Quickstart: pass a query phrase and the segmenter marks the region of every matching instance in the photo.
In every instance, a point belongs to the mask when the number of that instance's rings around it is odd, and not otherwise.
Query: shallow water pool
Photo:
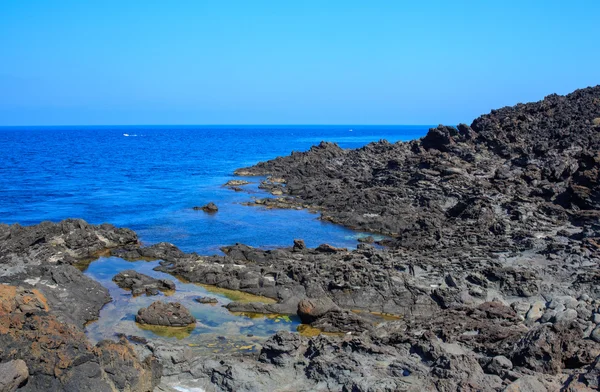
[[[88,265],[84,272],[88,276],[98,281],[109,290],[112,301],[103,307],[98,320],[90,323],[86,327],[86,333],[93,342],[114,338],[118,334],[132,335],[149,339],[163,339],[176,340],[191,347],[203,347],[212,351],[235,350],[255,350],[257,345],[267,337],[281,330],[296,331],[301,322],[297,316],[232,313],[222,306],[234,300],[239,301],[248,301],[275,302],[271,299],[210,286],[184,282],[168,274],[152,270],[158,265],[158,261],[128,261],[114,257],[101,257]],[[180,303],[190,310],[197,320],[195,327],[189,328],[158,327],[141,325],[135,322],[135,316],[140,308],[149,306],[153,302],[157,300]],[[130,269],[160,279],[169,279],[175,282],[176,288],[175,292],[161,293],[155,296],[133,296],[130,291],[119,288],[111,279],[121,271]],[[215,305],[198,303],[194,299],[203,296],[215,297],[219,302]]]

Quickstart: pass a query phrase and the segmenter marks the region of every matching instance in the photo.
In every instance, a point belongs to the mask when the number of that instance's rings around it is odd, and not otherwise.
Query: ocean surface
[[[266,248],[291,245],[294,238],[302,238],[311,248],[325,242],[336,246],[355,247],[361,234],[342,227],[318,220],[318,215],[296,210],[271,210],[240,205],[254,197],[268,196],[258,188],[259,178],[249,178],[254,183],[245,187],[248,192],[235,192],[221,185],[234,178],[233,170],[297,151],[304,151],[324,140],[338,143],[342,148],[356,148],[383,138],[391,142],[412,140],[424,136],[430,126],[104,126],[100,127],[0,127],[0,222],[30,225],[45,220],[57,221],[67,218],[82,218],[93,224],[108,223],[134,229],[144,243],[171,242],[185,251],[203,254],[219,254],[221,246],[239,243]],[[192,299],[199,295],[215,295],[223,305],[232,299],[231,293],[213,292],[200,286],[177,281],[178,291],[171,296],[188,306],[201,322],[193,333],[174,336],[156,331],[140,331],[133,321],[135,310],[152,302],[156,297],[134,297],[115,286],[111,276],[124,269],[133,269],[159,277],[169,277],[151,270],[154,264],[143,262],[132,263],[114,258],[103,258],[90,264],[84,272],[109,288],[113,301],[102,310],[99,321],[88,326],[88,334],[95,340],[111,336],[116,332],[149,334],[178,339],[200,335],[204,332],[232,336],[267,336],[279,329],[295,329],[299,322],[293,318],[256,318],[249,315],[232,315],[222,308],[195,303]],[[220,212],[212,215],[191,209],[209,202],[217,203]]]

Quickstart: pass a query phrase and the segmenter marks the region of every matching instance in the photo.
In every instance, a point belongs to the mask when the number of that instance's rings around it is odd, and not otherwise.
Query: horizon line
[[[269,127],[297,127],[334,126],[352,126],[356,127],[373,126],[438,126],[434,124],[349,124],[325,124],[299,124],[258,124],[260,123],[253,124],[249,123],[247,124],[70,124],[28,125],[0,125],[0,128],[15,128],[48,127],[256,127],[260,126]]]

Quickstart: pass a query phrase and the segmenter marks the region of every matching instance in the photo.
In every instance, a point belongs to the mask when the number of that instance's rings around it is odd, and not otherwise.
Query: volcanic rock
[[[218,209],[217,205],[212,202],[200,207],[197,206],[192,208],[195,210],[201,210],[208,213],[215,213],[219,210]]]
[[[156,279],[132,270],[125,270],[114,276],[113,281],[121,288],[131,290],[134,296],[144,294],[149,295],[157,295],[161,291],[171,291],[176,289],[175,283],[170,280],[164,279]]]
[[[0,363],[0,391],[5,392],[12,392],[16,390],[26,381],[29,376],[29,372],[26,364],[23,360],[19,359],[18,360],[14,360],[4,363]]]
[[[218,302],[219,301],[215,298],[213,297],[197,297],[199,298],[195,298],[195,301],[199,303],[206,304],[217,304]]]
[[[52,315],[46,298],[37,290],[31,290],[21,287],[0,285],[0,363],[23,360],[26,364],[25,370],[20,366],[16,369],[19,380],[26,376],[26,369],[29,374],[24,390],[31,391],[65,390],[80,391],[97,391],[128,390],[151,391],[158,383],[163,368],[151,354],[141,361],[127,341],[116,342],[104,341],[95,346],[89,343],[84,333],[76,326],[62,322]],[[0,379],[8,374],[1,372]],[[10,386],[15,379],[11,377]]]
[[[250,184],[250,182],[245,180],[239,180],[233,179],[235,180],[230,180],[225,183],[224,186],[229,187],[237,187],[245,185]]]
[[[182,304],[174,302],[166,303],[159,301],[154,301],[149,307],[140,309],[137,314],[135,320],[141,324],[145,324],[163,326],[179,327],[188,326],[196,323],[195,317]]]

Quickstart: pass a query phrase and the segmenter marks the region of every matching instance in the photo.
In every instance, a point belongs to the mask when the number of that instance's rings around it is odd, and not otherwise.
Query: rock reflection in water
[[[265,338],[280,330],[295,331],[301,321],[296,316],[276,315],[235,314],[222,307],[232,301],[274,303],[273,299],[215,287],[190,283],[180,279],[176,281],[176,290],[167,294],[163,293],[153,296],[132,296],[131,292],[120,288],[111,280],[115,275],[124,270],[132,269],[157,279],[174,279],[170,275],[152,270],[158,265],[158,261],[141,261],[131,262],[115,257],[102,257],[90,263],[85,270],[85,274],[98,281],[109,290],[112,300],[101,310],[99,319],[87,325],[86,333],[94,342],[113,337],[118,334],[138,336],[150,339],[165,339],[174,340],[192,347],[206,348],[212,351],[251,350]],[[158,299],[165,301],[176,301],[187,307],[198,321],[195,326],[178,328],[141,325],[135,322],[135,315],[140,308],[148,306]],[[194,299],[210,295],[218,300],[216,306],[199,303]]]

